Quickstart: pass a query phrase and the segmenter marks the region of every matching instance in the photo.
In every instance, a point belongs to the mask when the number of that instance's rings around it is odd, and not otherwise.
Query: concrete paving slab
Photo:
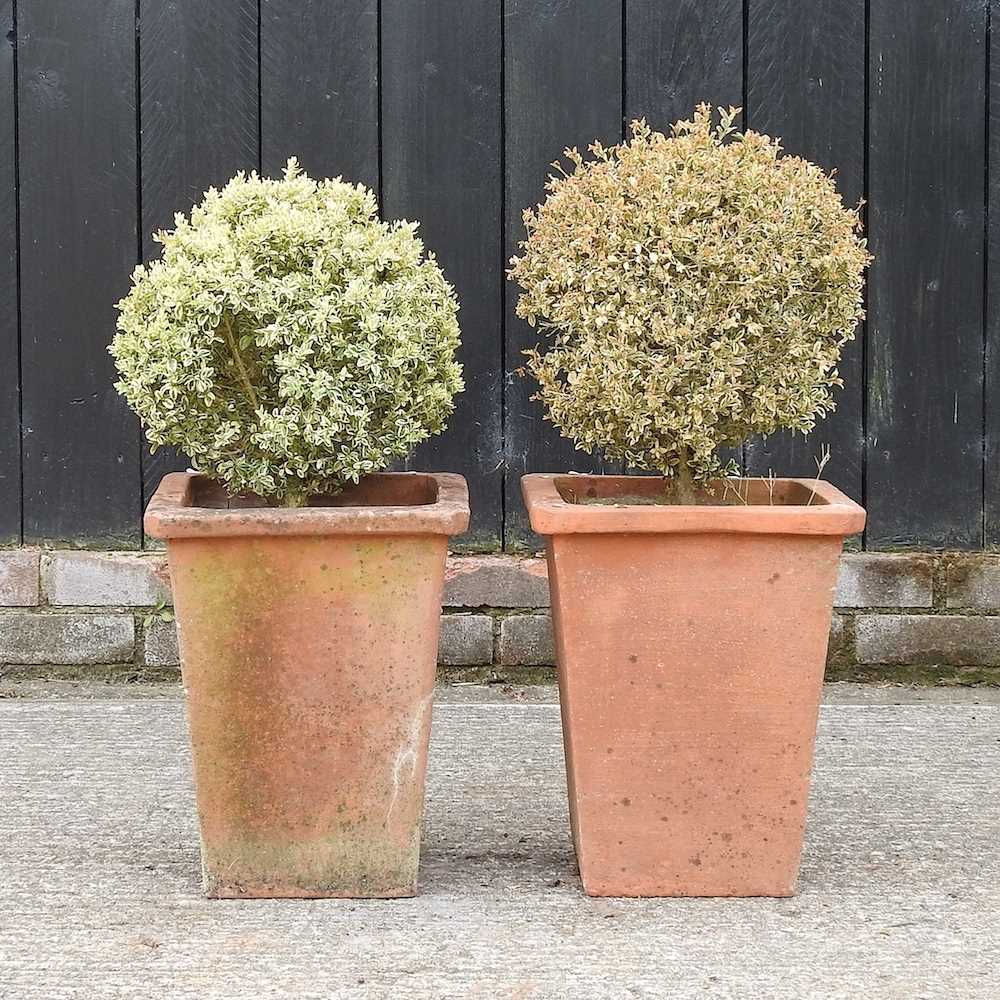
[[[246,1000],[354,998],[494,998],[562,1000],[707,997],[728,1000],[996,1000],[1000,994],[1000,711],[996,704],[828,705],[823,709],[815,784],[799,896],[788,900],[595,900],[581,894],[568,833],[558,711],[553,703],[478,704],[471,695],[436,708],[420,898],[396,901],[207,901],[200,897],[197,839],[182,706],[176,698],[118,701],[9,699],[0,703],[0,999],[5,1000]]]
[[[179,680],[137,681],[39,678],[35,680],[11,680],[0,677],[0,699],[95,700],[180,699],[184,694]],[[936,686],[842,682],[824,684],[823,701],[830,704],[887,705],[922,704],[1000,704],[1000,687],[978,685],[963,686],[944,684]],[[516,683],[504,681],[489,683],[444,680],[439,682],[435,696],[437,703],[558,703],[558,691],[555,683]]]

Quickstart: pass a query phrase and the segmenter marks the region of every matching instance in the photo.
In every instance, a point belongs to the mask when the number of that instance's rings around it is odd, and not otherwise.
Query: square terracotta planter
[[[794,893],[802,845],[820,695],[842,540],[864,528],[865,511],[829,484],[810,480],[742,481],[741,490],[749,488],[749,504],[671,505],[627,501],[630,497],[650,500],[664,489],[658,478],[529,475],[521,481],[533,529],[546,538],[573,837],[584,887],[591,896],[786,896]]]
[[[206,894],[215,897],[398,897],[415,893],[447,537],[466,529],[469,516],[466,483],[459,475],[385,474],[367,477],[360,485],[301,509],[265,507],[252,498],[229,499],[201,475],[166,475],[146,510],[145,531],[167,542],[190,725]]]

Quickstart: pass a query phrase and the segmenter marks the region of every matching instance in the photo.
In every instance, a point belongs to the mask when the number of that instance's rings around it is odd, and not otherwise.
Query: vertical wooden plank
[[[865,0],[749,0],[748,16],[746,125],[753,130],[781,137],[787,153],[801,156],[835,172],[837,186],[846,204],[854,208],[863,197],[865,158]],[[747,444],[747,470],[751,475],[812,476],[823,447],[829,446],[831,458],[822,475],[857,500],[862,498],[864,449],[864,329],[862,324],[854,341],[846,346],[839,368],[845,386],[835,391],[836,411],[821,422],[809,437],[783,433]]]
[[[140,436],[137,423],[113,388],[114,368],[106,349],[114,331],[114,302],[125,292],[137,255],[137,213],[134,0],[20,0],[18,5],[19,135],[24,536],[31,543],[74,543],[120,547],[137,545],[140,539]]]
[[[990,0],[989,14],[990,18],[989,112],[988,183],[988,226],[986,292],[985,391],[984,426],[986,436],[984,458],[985,515],[984,520],[986,548],[1000,547],[1000,0]]]
[[[462,360],[466,385],[446,433],[421,445],[408,467],[459,472],[468,477],[473,514],[470,532],[457,542],[460,548],[485,548],[497,545],[501,527],[502,440],[501,433],[501,281],[501,26],[499,6],[489,0],[382,0],[382,180],[384,217],[419,219],[423,238],[439,259],[461,302]]]
[[[675,0],[666,4],[661,0],[625,0],[626,18],[626,67],[625,108],[626,120],[645,118],[653,128],[663,130],[677,120],[690,118],[697,103],[706,101],[715,106],[742,105],[743,98],[743,0]]]
[[[378,147],[378,0],[340,0],[335,4],[314,0],[261,0],[261,129],[263,170],[275,176],[284,166],[289,156],[295,155],[308,173],[318,177],[342,175],[346,180],[363,183],[377,191],[379,182]]]
[[[139,63],[140,84],[141,224],[144,260],[158,256],[160,248],[151,238],[156,230],[172,227],[175,212],[189,210],[209,186],[222,186],[236,171],[256,169],[259,161],[258,134],[258,77],[257,0],[217,0],[211,4],[197,0],[140,0]],[[147,500],[165,473],[187,467],[187,459],[171,448],[163,448],[151,455],[143,442],[143,497]]]
[[[20,542],[21,510],[19,392],[17,252],[17,196],[16,189],[15,46],[13,0],[0,0],[0,103],[0,545]]]
[[[505,249],[507,258],[517,252],[517,244],[524,236],[521,211],[542,201],[550,163],[569,145],[584,149],[595,138],[609,144],[620,141],[622,133],[622,6],[619,0],[505,0]],[[515,316],[518,289],[508,281],[506,289],[505,336],[506,347],[505,408],[505,545],[510,549],[536,546],[521,498],[520,477],[527,472],[600,469],[600,461],[578,451],[544,420],[541,405],[530,399],[536,389],[531,379],[512,374],[523,364],[523,351],[538,343],[538,333]]]
[[[980,0],[942,4],[934,0],[917,0],[903,5],[887,0],[870,0],[869,229],[875,263],[869,276],[867,538],[868,546],[978,548],[982,541],[983,299],[986,5]]]
[[[644,117],[655,129],[666,130],[676,121],[690,118],[697,104],[708,101],[712,106],[742,106],[744,93],[744,0],[675,0],[666,4],[659,0],[625,0],[625,123]],[[720,450],[723,461],[734,459],[743,466],[742,447]],[[626,470],[637,474],[645,470]]]

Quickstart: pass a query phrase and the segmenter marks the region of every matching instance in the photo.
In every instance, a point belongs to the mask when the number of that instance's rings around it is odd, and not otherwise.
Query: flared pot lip
[[[446,473],[376,473],[363,480],[370,494],[411,492],[410,487],[432,487],[427,499],[409,503],[379,503],[332,506],[309,506],[297,508],[254,506],[197,506],[197,492],[211,481],[205,475],[191,472],[175,472],[164,476],[148,504],[144,518],[144,532],[153,537],[163,539],[252,536],[372,535],[453,535],[463,533],[468,527],[470,514],[467,483],[461,475]]]
[[[747,505],[613,504],[605,505],[571,502],[563,496],[567,482],[586,488],[588,483],[614,487],[614,495],[627,495],[630,484],[639,492],[649,489],[650,477],[622,476],[592,476],[573,473],[538,473],[522,476],[521,483],[532,529],[540,535],[647,533],[712,534],[717,533],[849,536],[863,530],[866,518],[864,509],[831,484],[821,480],[793,478],[748,481],[766,484],[766,488],[787,491],[803,490],[812,498],[810,503],[754,504]]]

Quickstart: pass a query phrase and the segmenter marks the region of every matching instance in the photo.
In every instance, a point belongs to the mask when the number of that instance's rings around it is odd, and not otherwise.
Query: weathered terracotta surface
[[[832,599],[843,536],[863,529],[865,511],[826,483],[818,483],[811,504],[812,481],[783,480],[774,487],[775,506],[592,506],[570,500],[651,493],[663,488],[655,478],[525,476],[523,488],[534,530],[546,535],[573,835],[584,887],[593,896],[788,896],[794,892],[801,850]]]
[[[359,490],[341,495],[336,506],[295,510],[241,506],[191,506],[192,502],[222,503],[200,476],[167,475],[147,509],[146,532],[167,539],[193,750],[206,893],[218,897],[395,897],[415,894],[441,598],[448,535],[465,529],[468,519],[467,492],[462,477],[389,474],[371,477]]]

